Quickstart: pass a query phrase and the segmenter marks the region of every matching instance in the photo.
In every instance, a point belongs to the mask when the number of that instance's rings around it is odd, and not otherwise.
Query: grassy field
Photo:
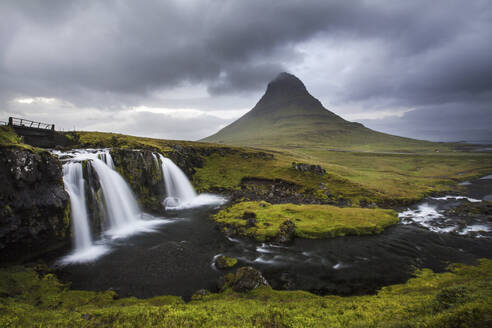
[[[118,299],[114,291],[98,292],[71,290],[52,274],[40,275],[30,268],[14,267],[0,270],[0,327],[7,327],[393,327],[489,327],[492,323],[492,260],[481,260],[479,266],[454,265],[451,272],[437,274],[427,269],[415,272],[416,277],[403,284],[384,287],[376,295],[344,297],[334,296],[320,296],[300,291],[277,291],[264,287],[245,293],[236,293],[231,290],[194,298],[191,302],[185,303],[177,296],[161,296],[148,299],[126,298]]]
[[[76,147],[101,147],[144,148],[165,153],[173,151],[173,147],[180,146],[198,152],[202,149],[221,150],[204,157],[204,166],[197,169],[192,182],[199,192],[214,189],[239,189],[243,179],[254,177],[268,179],[280,179],[300,185],[301,191],[309,191],[323,198],[326,193],[319,190],[320,184],[324,183],[335,199],[341,197],[351,199],[355,206],[361,200],[377,201],[392,200],[400,200],[415,201],[432,192],[441,192],[459,187],[458,182],[492,173],[492,153],[461,152],[454,149],[451,144],[444,144],[437,153],[431,148],[423,151],[419,148],[414,148],[412,153],[385,153],[332,151],[323,147],[276,148],[262,149],[229,146],[199,142],[178,141],[136,137],[110,133],[88,132],[78,132],[67,134],[76,141]],[[295,161],[322,165],[328,173],[323,176],[307,173],[302,173],[292,168],[291,163]],[[274,155],[272,159],[257,155],[264,152]]]
[[[397,214],[394,210],[351,208],[343,208],[327,205],[304,205],[282,204],[273,205],[266,202],[241,202],[220,211],[214,217],[215,221],[223,225],[236,228],[241,235],[248,236],[260,241],[271,240],[279,234],[282,223],[289,220],[295,224],[295,236],[308,239],[330,238],[349,235],[367,235],[380,233],[386,228],[399,222]],[[255,218],[256,226],[248,227],[248,215]]]

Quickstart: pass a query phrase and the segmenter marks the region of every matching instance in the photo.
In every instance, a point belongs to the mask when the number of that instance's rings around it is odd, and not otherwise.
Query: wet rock
[[[234,278],[231,284],[232,289],[237,292],[246,292],[257,288],[263,286],[269,286],[268,282],[259,271],[249,266],[247,267],[242,267],[237,270],[234,276]]]
[[[56,157],[45,151],[37,152],[19,148],[10,147],[0,149],[0,262],[13,259],[17,260],[36,256],[55,248],[66,246],[69,242],[70,232],[69,199],[63,185],[61,164]]]
[[[309,172],[322,176],[326,174],[326,170],[319,165],[308,164],[302,163],[292,162],[292,167],[297,170],[303,173]]]
[[[215,263],[216,268],[221,269],[219,270],[229,269],[235,266],[237,263],[238,262],[236,258],[234,258],[226,256],[220,256],[216,258]]]
[[[206,296],[212,293],[209,291],[205,289],[200,289],[193,294],[191,298],[193,300],[198,300],[202,299]]]
[[[279,233],[275,236],[275,241],[281,243],[286,243],[290,242],[294,239],[295,235],[295,223],[293,222],[289,219],[287,219],[280,225],[279,229]]]
[[[137,150],[113,148],[110,152],[114,162],[115,168],[125,179],[135,194],[140,205],[145,209],[152,212],[157,212],[163,210],[162,201],[165,197],[165,191],[161,167],[154,159],[152,151],[146,150]]]

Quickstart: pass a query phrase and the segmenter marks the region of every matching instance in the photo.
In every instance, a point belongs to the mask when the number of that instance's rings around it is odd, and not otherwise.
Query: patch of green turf
[[[392,210],[353,208],[343,208],[327,205],[305,205],[283,204],[272,205],[266,202],[242,202],[222,210],[213,216],[214,220],[219,223],[229,227],[235,227],[239,233],[263,241],[271,239],[278,235],[281,224],[287,220],[291,220],[295,225],[295,233],[297,237],[314,239],[323,238],[330,238],[349,235],[365,235],[381,233],[386,228],[399,222],[397,213]],[[247,227],[247,219],[249,213],[254,213],[257,226]]]
[[[481,260],[479,266],[453,265],[451,272],[435,273],[427,269],[416,272],[416,278],[410,279],[407,283],[385,287],[375,295],[343,297],[335,296],[318,296],[302,291],[276,291],[266,287],[242,294],[228,290],[219,294],[209,294],[187,303],[174,296],[161,296],[148,299],[127,298],[117,299],[114,291],[100,292],[71,290],[50,274],[41,277],[31,269],[16,267],[0,270],[0,327],[7,327],[394,327],[488,327],[492,321],[492,260]]]

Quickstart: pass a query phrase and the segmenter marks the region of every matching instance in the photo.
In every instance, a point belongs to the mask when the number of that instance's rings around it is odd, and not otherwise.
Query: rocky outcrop
[[[0,152],[0,211],[0,261],[18,261],[32,257],[55,248],[64,246],[70,241],[70,220],[68,196],[64,189],[62,177],[62,169],[58,159],[47,152],[37,152],[19,147],[1,147]]]
[[[165,195],[165,189],[163,181],[162,171],[159,162],[155,160],[152,152],[148,150],[136,150],[113,148],[110,152],[114,162],[115,168],[124,178],[135,194],[140,205],[148,211],[156,212],[162,210],[162,201]]]
[[[231,201],[242,200],[249,200],[258,201],[263,200],[273,204],[288,203],[292,203],[297,204],[301,203],[310,204],[335,204],[335,201],[330,198],[322,199],[314,195],[314,190],[303,190],[301,186],[291,182],[280,179],[270,179],[250,177],[247,177],[242,179],[239,189],[231,190],[212,190],[212,192],[221,193],[225,194],[233,200]]]
[[[312,173],[322,176],[326,174],[326,170],[319,165],[315,165],[302,163],[292,162],[292,167],[297,170],[303,173],[311,172]]]
[[[268,282],[259,271],[249,266],[247,267],[242,267],[237,270],[234,276],[234,278],[231,282],[231,286],[234,291],[239,292],[245,292],[264,286],[269,286]]]

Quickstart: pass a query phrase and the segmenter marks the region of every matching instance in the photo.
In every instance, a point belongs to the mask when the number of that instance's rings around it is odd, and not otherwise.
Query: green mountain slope
[[[269,83],[266,92],[253,109],[237,120],[215,134],[204,139],[201,141],[262,147],[288,148],[309,147],[332,149],[379,151],[390,151],[423,150],[436,147],[436,143],[417,140],[390,135],[371,130],[358,123],[350,122],[345,120],[323,107],[321,103],[308,92],[302,81],[293,75],[286,73],[280,73],[274,80]]]

